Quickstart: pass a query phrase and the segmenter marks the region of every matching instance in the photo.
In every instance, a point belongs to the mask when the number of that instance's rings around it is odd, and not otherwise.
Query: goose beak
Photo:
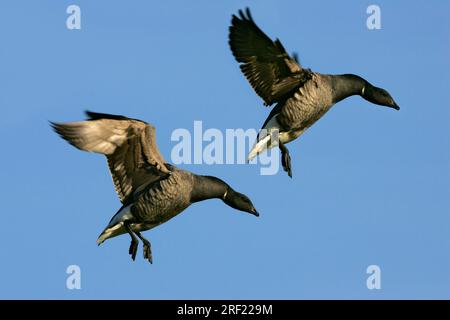
[[[249,212],[257,217],[259,217],[259,214],[255,208],[252,208],[251,212]]]
[[[394,100],[393,106],[392,104],[392,108],[397,109],[395,110],[400,110],[400,108]]]

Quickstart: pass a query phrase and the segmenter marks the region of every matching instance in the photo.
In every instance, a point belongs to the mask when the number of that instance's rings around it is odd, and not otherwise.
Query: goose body
[[[116,191],[123,205],[112,218],[97,240],[99,245],[106,240],[123,234],[128,233],[132,239],[129,252],[134,261],[136,255],[138,244],[137,236],[143,243],[144,258],[152,262],[150,242],[141,235],[141,231],[146,231],[166,222],[180,213],[193,203],[209,199],[217,198],[233,208],[250,213],[256,216],[259,215],[249,198],[231,188],[228,184],[216,177],[198,175],[178,168],[165,162],[156,144],[156,131],[153,126],[142,121],[121,116],[88,112],[88,120],[61,124],[57,123],[51,123],[54,130],[64,139],[77,148],[82,150],[104,154],[107,158]]]
[[[268,148],[272,148],[280,144],[286,144],[296,139],[308,128],[323,116],[333,105],[333,100],[329,94],[332,89],[330,76],[324,75],[317,73],[312,73],[311,79],[298,89],[285,101],[278,103],[274,108],[262,127],[262,131],[258,137],[258,141],[252,149],[248,156],[249,160],[253,159],[258,154]],[[270,133],[276,129],[279,133],[278,139],[270,139]]]
[[[245,13],[239,10],[239,16],[233,15],[229,35],[229,42],[231,50],[236,60],[240,63],[240,67],[245,76],[257,94],[263,99],[266,106],[275,104],[264,124],[256,142],[249,154],[248,159],[252,159],[265,150],[278,146],[282,153],[282,162],[284,170],[291,176],[291,159],[288,150],[285,145],[297,138],[325,114],[334,104],[352,95],[358,95],[375,104],[391,107],[398,110],[398,106],[386,90],[374,86],[359,76],[350,74],[338,75],[323,74],[302,68],[296,56],[292,57],[288,54],[279,40],[272,41],[255,23],[248,8]]]
[[[166,222],[180,213],[190,206],[191,202],[191,195],[194,188],[194,179],[192,173],[172,167],[170,174],[165,178],[152,183],[142,190],[134,195],[129,204],[124,205],[113,217],[108,225],[99,237],[96,243],[101,244],[107,239],[123,234],[127,232],[124,226],[123,222],[131,219],[137,220],[130,225],[131,229],[135,232],[140,232],[149,230],[161,224]]]

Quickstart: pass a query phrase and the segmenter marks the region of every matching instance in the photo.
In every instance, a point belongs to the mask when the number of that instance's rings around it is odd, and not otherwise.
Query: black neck
[[[194,187],[191,194],[191,201],[196,202],[208,199],[217,198],[224,199],[226,193],[229,187],[225,182],[215,177],[209,176],[194,176],[195,181],[194,182]]]
[[[363,90],[367,85],[371,85],[367,81],[360,77],[356,75],[350,74],[346,74],[342,75],[331,75],[333,90],[333,102],[336,103],[350,96],[355,95],[363,95]]]

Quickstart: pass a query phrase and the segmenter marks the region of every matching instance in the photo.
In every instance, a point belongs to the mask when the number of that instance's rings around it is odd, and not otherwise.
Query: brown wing
[[[303,69],[298,62],[287,54],[283,46],[279,40],[272,41],[255,23],[247,7],[246,14],[239,9],[239,17],[233,15],[231,25],[229,29],[229,42],[232,53],[238,62],[241,63],[240,68],[256,92],[264,101],[266,105],[270,105],[284,98],[285,95],[296,89],[311,78],[311,71],[307,69]]]
[[[141,187],[166,176],[170,172],[157,146],[155,128],[151,125],[142,121],[119,116],[95,113],[86,111],[89,117],[87,121],[74,122],[61,124],[51,123],[55,131],[64,139],[77,148],[86,151],[100,153],[106,155],[116,191],[122,203],[126,202],[129,196]]]

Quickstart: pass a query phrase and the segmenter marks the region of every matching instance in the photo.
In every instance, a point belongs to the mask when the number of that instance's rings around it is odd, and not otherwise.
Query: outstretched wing
[[[295,57],[290,57],[279,40],[272,41],[255,23],[248,8],[245,13],[239,9],[239,17],[233,15],[231,25],[229,29],[229,44],[232,52],[237,61],[241,63],[240,68],[256,92],[264,101],[266,105],[270,105],[280,100],[287,94],[298,88],[304,83],[311,78],[311,70],[302,68]]]
[[[129,196],[144,185],[160,179],[170,172],[156,144],[156,132],[153,126],[142,121],[114,115],[103,114],[86,111],[89,119],[85,121],[65,123],[63,124],[51,123],[54,130],[64,139],[77,148],[81,150],[104,154],[107,158],[109,167],[117,193],[122,203],[126,203]]]

